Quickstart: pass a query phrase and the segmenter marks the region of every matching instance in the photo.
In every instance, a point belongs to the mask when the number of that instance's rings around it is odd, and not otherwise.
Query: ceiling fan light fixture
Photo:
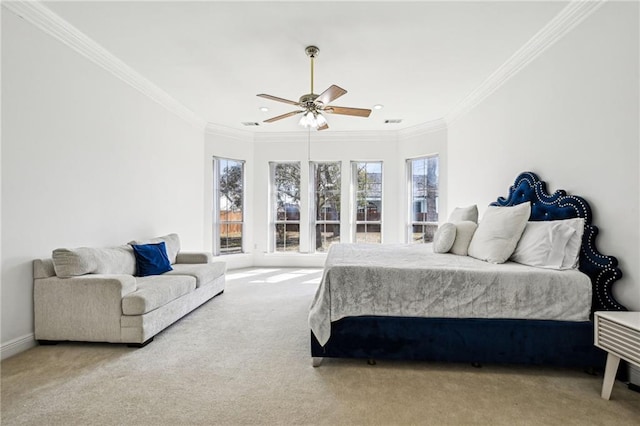
[[[308,113],[303,114],[299,122],[300,125],[306,128],[310,127],[314,127],[315,122],[316,120],[311,111],[306,112]]]
[[[299,124],[307,128],[311,127],[316,129],[323,126],[327,125],[327,121],[321,113],[312,111],[308,111],[300,118]]]
[[[318,113],[316,117],[316,127],[321,127],[327,124],[327,120],[325,118],[322,114]]]

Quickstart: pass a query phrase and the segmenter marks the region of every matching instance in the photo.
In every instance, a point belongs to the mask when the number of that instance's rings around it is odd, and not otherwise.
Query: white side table
[[[620,359],[623,359],[628,362],[640,367],[640,312],[597,311],[594,317],[595,324],[594,331],[594,341],[596,346],[608,352],[601,395],[603,399],[609,399],[610,397]]]

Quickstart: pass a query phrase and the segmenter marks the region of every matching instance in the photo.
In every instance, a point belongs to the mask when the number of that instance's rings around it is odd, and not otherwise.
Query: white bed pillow
[[[580,250],[581,250],[585,224],[584,218],[574,218],[572,219],[567,219],[560,221],[563,223],[575,229],[576,232],[568,241],[565,251],[565,255],[562,264],[562,269],[574,269],[578,267]]]
[[[455,224],[456,228],[456,235],[455,240],[452,246],[449,251],[454,254],[464,256],[468,256],[468,251],[469,245],[476,230],[478,226],[476,222],[470,221],[463,221]]]
[[[433,238],[433,249],[434,253],[447,253],[451,248],[456,238],[456,225],[452,223],[445,223],[440,225],[436,231]]]
[[[468,252],[469,256],[492,263],[503,263],[511,257],[522,234],[529,218],[531,209],[530,203],[526,202],[515,206],[503,207],[489,206],[483,216],[473,237],[469,246]]]
[[[562,266],[568,241],[577,233],[575,229],[562,221],[535,221],[533,222],[528,222],[522,235],[510,260],[519,263],[531,266],[552,269],[563,269]]]
[[[456,207],[451,213],[448,219],[448,222],[455,223],[466,221],[478,222],[478,212],[477,205],[473,205],[466,207]]]

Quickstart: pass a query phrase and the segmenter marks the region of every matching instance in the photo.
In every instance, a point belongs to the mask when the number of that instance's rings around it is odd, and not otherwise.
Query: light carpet
[[[320,269],[254,269],[229,271],[226,291],[158,335],[148,347],[133,349],[123,345],[72,343],[37,347],[4,361],[2,365],[2,424],[109,425],[296,425],[319,424],[346,425],[403,425],[407,424],[450,425],[478,424],[483,425],[633,425],[640,424],[640,394],[629,390],[621,382],[616,382],[610,402],[600,399],[602,377],[588,375],[578,370],[539,367],[486,365],[479,369],[466,364],[380,361],[373,367],[362,360],[325,359],[319,368],[312,368],[309,347],[308,308],[321,277]]]

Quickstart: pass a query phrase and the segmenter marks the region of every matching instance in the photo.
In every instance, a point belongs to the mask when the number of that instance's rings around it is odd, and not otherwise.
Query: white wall
[[[594,222],[600,229],[598,245],[601,252],[618,257],[624,276],[615,287],[614,292],[618,299],[629,308],[640,311],[640,286],[639,139],[639,53],[638,2],[608,2],[468,114],[449,127],[449,207],[478,203],[480,208],[508,193],[508,188],[521,171],[535,171],[548,185],[547,190],[564,189],[571,193],[585,197],[593,208]]]
[[[143,238],[178,231],[184,248],[196,250],[203,248],[204,173],[203,160],[204,130],[189,125],[123,82],[10,12],[3,10],[2,17],[2,310],[1,338],[3,358],[31,341],[33,329],[32,259],[49,256],[56,247],[99,246],[123,244],[134,238]]]

